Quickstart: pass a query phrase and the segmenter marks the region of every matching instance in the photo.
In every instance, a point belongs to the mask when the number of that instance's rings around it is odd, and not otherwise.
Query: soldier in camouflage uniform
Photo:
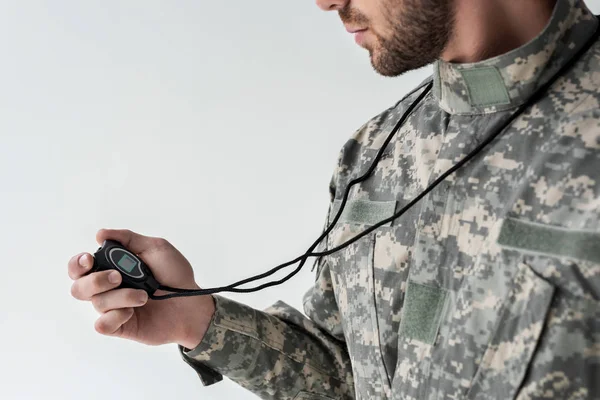
[[[194,349],[178,345],[183,359],[196,370],[205,386],[220,381],[222,374],[265,399],[600,399],[600,44],[595,43],[543,95],[470,162],[436,186],[434,190],[402,216],[335,253],[316,259],[316,283],[304,296],[304,314],[280,301],[264,312],[214,294],[215,310],[200,343]],[[504,54],[475,63],[435,62],[433,76],[396,104],[363,125],[342,148],[330,185],[331,199],[327,222],[333,221],[349,181],[365,174],[392,128],[418,96],[432,87],[390,142],[370,179],[353,186],[341,218],[318,250],[331,249],[398,211],[502,124],[542,86],[558,73],[595,34],[599,22],[581,0],[557,0],[547,25],[533,40]]]

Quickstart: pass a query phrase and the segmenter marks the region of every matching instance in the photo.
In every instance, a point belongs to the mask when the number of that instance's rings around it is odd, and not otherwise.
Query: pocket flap
[[[360,224],[373,225],[381,221],[394,215],[397,201],[380,201],[360,200],[348,199],[338,222],[347,223],[355,223]],[[329,222],[333,221],[338,212],[341,205],[341,200],[337,199],[333,202],[333,206],[329,216]],[[389,222],[383,226],[390,226],[391,222]]]
[[[600,233],[589,231],[575,230],[559,227],[540,224],[511,218],[507,218],[502,225],[498,240],[499,245],[529,252],[538,253],[562,257],[567,257],[589,261],[595,263],[600,263]]]

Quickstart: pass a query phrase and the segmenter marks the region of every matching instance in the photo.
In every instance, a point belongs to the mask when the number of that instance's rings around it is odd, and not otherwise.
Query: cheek
[[[374,9],[372,13],[369,17],[370,27],[379,40],[379,38],[388,38],[393,36],[396,26],[394,26],[397,19],[393,16],[398,12],[393,8],[380,5],[377,8],[373,7]],[[377,1],[378,4],[383,3],[382,1]]]
[[[349,7],[357,11],[365,17],[368,21],[369,28],[377,27],[381,26],[384,21],[385,23],[384,12],[388,7],[385,6],[385,3],[395,0],[354,0],[350,2]]]

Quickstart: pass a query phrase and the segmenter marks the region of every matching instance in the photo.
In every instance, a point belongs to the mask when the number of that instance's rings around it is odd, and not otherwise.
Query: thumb
[[[102,244],[106,240],[115,240],[121,243],[125,247],[137,254],[140,254],[156,246],[156,238],[139,234],[127,229],[100,229],[96,235],[96,240],[98,244]]]

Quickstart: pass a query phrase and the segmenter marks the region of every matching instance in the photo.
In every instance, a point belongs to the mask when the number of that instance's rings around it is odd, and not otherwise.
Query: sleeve
[[[195,349],[178,348],[185,362],[195,369],[204,385],[209,385],[220,381],[223,375],[264,399],[304,399],[319,396],[324,399],[354,399],[354,385],[351,364],[343,334],[340,315],[333,291],[330,270],[325,256],[316,260],[317,271],[315,284],[303,297],[304,311],[308,317],[280,300],[264,312],[215,294],[215,315],[201,343]],[[333,201],[335,191],[333,176],[330,185],[330,194]]]

